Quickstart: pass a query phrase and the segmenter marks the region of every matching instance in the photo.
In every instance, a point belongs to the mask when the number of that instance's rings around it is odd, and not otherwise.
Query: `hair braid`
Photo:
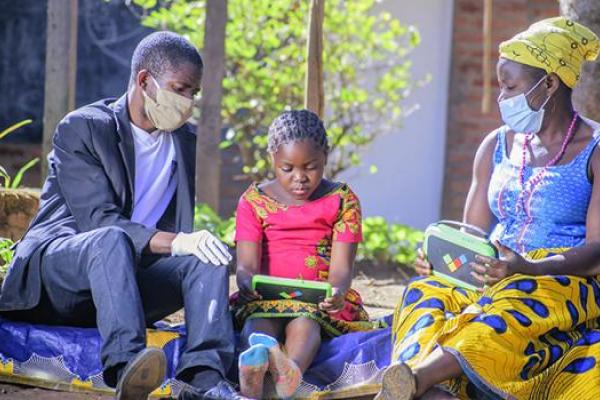
[[[329,145],[327,135],[323,123],[315,113],[305,109],[297,110],[286,111],[279,115],[271,124],[268,131],[268,151],[272,153],[276,152],[279,147],[284,144],[306,140],[310,140],[314,143],[316,147],[322,150],[327,154],[329,151]]]

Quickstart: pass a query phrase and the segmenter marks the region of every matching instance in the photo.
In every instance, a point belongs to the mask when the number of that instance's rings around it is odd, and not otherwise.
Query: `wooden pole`
[[[52,149],[52,137],[56,126],[64,116],[75,108],[76,73],[77,59],[77,35],[78,13],[78,0],[48,0],[47,5],[47,26],[46,49],[44,109],[43,121],[42,164],[42,178],[44,180],[48,170],[46,156]]]
[[[324,8],[325,0],[311,0],[308,41],[307,46],[307,69],[305,87],[305,107],[319,115],[322,120],[324,111],[323,67],[322,55],[323,47],[323,30]]]
[[[200,103],[200,118],[197,128],[196,175],[196,201],[200,203],[206,203],[217,212],[219,211],[220,196],[221,156],[219,146],[221,139],[221,129],[222,125],[221,114],[223,91],[222,83],[225,73],[225,41],[227,17],[227,0],[208,0],[206,6],[206,13],[203,55],[204,66],[202,96]]]
[[[490,112],[492,91],[491,85],[492,75],[492,66],[491,62],[492,54],[492,6],[493,8],[492,0],[484,0],[483,21],[483,41],[484,47],[482,64],[483,94],[482,96],[481,111],[484,115]]]

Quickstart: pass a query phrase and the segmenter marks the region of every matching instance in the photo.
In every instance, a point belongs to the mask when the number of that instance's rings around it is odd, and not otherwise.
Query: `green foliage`
[[[19,187],[21,183],[24,174],[39,162],[39,158],[34,158],[28,162],[22,167],[19,170],[16,175],[12,178],[5,168],[0,164],[0,178],[3,178],[4,183],[0,185],[10,189],[15,189]],[[10,126],[4,130],[0,132],[0,140],[16,130],[21,127],[29,124],[33,121],[30,119],[26,119]]]
[[[359,247],[356,261],[364,261],[379,265],[385,265],[412,264],[416,257],[416,250],[419,244],[423,239],[423,232],[414,229],[405,225],[388,223],[383,217],[369,217],[363,219],[363,232],[364,240]],[[213,233],[230,246],[234,247],[235,220],[234,216],[224,219],[217,214],[206,204],[200,204],[195,207],[195,230],[205,229]]]
[[[214,234],[229,246],[234,246],[235,221],[235,217],[231,217],[227,219],[222,219],[211,207],[206,204],[199,204],[195,206],[194,225],[194,230],[201,230],[205,229]]]
[[[1,284],[7,272],[9,264],[12,260],[13,256],[13,252],[10,248],[14,243],[11,239],[0,238],[0,284]]]
[[[388,132],[399,124],[403,113],[401,103],[411,92],[410,74],[411,64],[407,56],[421,40],[415,27],[402,24],[388,13],[375,10],[376,0],[349,1],[345,0],[327,0],[325,4],[324,33],[324,81],[326,112],[325,121],[333,149],[328,165],[328,177],[333,178],[342,171],[361,162],[358,150],[370,144],[376,136]],[[274,1],[228,0],[228,23],[226,27],[226,72],[224,80],[223,117],[225,126],[231,127],[228,136],[221,147],[238,145],[244,165],[244,173],[255,179],[261,179],[269,175],[269,158],[266,152],[266,130],[271,121],[284,110],[303,107],[304,85],[309,8],[309,0],[280,0]],[[150,27],[175,31],[184,35],[200,48],[203,48],[206,0],[163,0],[158,3],[154,0],[133,0],[136,4],[144,9],[144,24]]]
[[[357,261],[368,261],[376,264],[393,265],[402,264],[407,265],[413,263],[417,256],[416,251],[420,242],[423,240],[423,232],[414,229],[405,225],[389,223],[382,217],[370,217],[363,220],[363,233],[364,239],[359,248],[357,257]]]

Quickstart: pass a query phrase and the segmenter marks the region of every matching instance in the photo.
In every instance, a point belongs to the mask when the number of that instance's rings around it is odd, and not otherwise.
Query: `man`
[[[228,275],[226,265],[232,260],[227,247],[207,231],[191,232],[193,227],[195,144],[193,130],[185,123],[192,113],[194,96],[199,92],[203,66],[200,54],[185,38],[170,32],[157,32],[148,36],[137,45],[132,58],[130,83],[127,93],[119,99],[102,100],[69,113],[57,126],[49,158],[49,173],[43,188],[40,209],[17,248],[14,259],[0,295],[0,310],[10,317],[33,322],[98,327],[103,341],[101,356],[105,383],[117,389],[118,399],[143,399],[164,381],[166,361],[162,350],[145,348],[145,327],[182,307],[186,310],[187,341],[176,372],[178,378],[190,384],[179,398],[218,399],[239,398],[223,378],[232,363],[234,350],[232,324],[228,309]]]

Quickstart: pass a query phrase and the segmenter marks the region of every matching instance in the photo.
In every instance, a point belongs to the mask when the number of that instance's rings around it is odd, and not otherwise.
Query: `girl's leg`
[[[309,367],[320,345],[320,328],[317,323],[307,318],[299,317],[288,322],[285,331],[285,353],[281,348],[279,344],[274,338],[258,334],[254,334],[250,339],[250,343],[254,345],[263,344],[269,348],[269,369],[274,379],[277,393],[280,397],[287,398],[293,396],[299,385],[304,371]]]
[[[285,347],[288,355],[297,365],[304,374],[312,362],[318,350],[321,343],[321,334],[319,324],[313,320],[303,317],[299,317],[289,322],[285,331]]]
[[[245,322],[242,332],[242,345],[245,350],[240,354],[239,361],[239,377],[241,393],[243,396],[254,399],[259,399],[263,397],[263,391],[265,374],[269,366],[269,352],[267,347],[261,344],[250,346],[248,341],[251,334],[255,332],[261,332],[276,337],[281,335],[284,327],[284,321],[272,319],[250,319]]]
[[[250,347],[249,340],[250,335],[254,333],[262,333],[270,336],[279,341],[283,339],[283,335],[286,323],[287,323],[288,319],[277,319],[273,318],[269,319],[265,318],[258,318],[254,319],[249,319],[245,321],[241,334],[241,349],[245,350]]]

